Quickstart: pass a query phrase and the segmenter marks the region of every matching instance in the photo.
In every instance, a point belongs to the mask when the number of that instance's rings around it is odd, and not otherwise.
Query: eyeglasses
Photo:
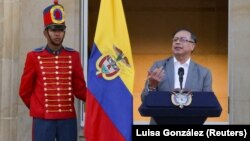
[[[194,41],[186,39],[186,38],[181,37],[179,38],[180,37],[176,37],[172,39],[173,42],[177,42],[179,40],[180,43],[186,43],[187,42],[194,43]]]

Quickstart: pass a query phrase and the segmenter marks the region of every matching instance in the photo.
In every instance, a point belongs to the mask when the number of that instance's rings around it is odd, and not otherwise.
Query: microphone
[[[182,85],[184,72],[184,68],[180,67],[178,70],[179,79],[180,85],[181,91],[182,89]]]

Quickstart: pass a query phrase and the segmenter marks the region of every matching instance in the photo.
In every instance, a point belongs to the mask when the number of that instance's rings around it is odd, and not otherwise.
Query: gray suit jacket
[[[212,79],[211,72],[206,68],[196,63],[191,60],[189,65],[187,79],[186,78],[186,83],[184,89],[188,89],[188,90],[201,92],[202,91],[208,91],[206,92],[212,91]],[[160,91],[172,91],[174,88],[175,79],[174,78],[174,61],[173,57],[171,57],[164,60],[158,61],[154,63],[150,70],[151,71],[158,67],[163,66],[163,68],[165,72],[165,76],[162,81],[158,84],[157,90]],[[144,89],[141,95],[141,98],[143,102],[144,98],[148,93],[148,82],[146,82],[145,85]],[[156,124],[154,120],[152,118],[150,124]]]

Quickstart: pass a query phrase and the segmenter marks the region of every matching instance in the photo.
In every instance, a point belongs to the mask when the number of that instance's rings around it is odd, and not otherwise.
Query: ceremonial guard
[[[24,70],[22,75],[19,93],[21,98],[30,111],[30,114],[33,118],[32,133],[33,141],[77,141],[77,127],[76,112],[74,106],[74,96],[85,101],[87,88],[86,88],[79,52],[62,45],[65,34],[65,28],[66,30],[64,10],[63,6],[59,4],[57,0],[54,0],[54,4],[47,7],[43,10],[44,22],[44,29],[43,33],[47,40],[47,45],[35,49],[27,54]]]

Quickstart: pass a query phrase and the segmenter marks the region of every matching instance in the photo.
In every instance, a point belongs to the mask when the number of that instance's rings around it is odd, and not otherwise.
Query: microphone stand
[[[184,69],[182,67],[178,69],[179,80],[180,84],[180,92],[181,94],[183,90],[182,85],[183,81]]]

